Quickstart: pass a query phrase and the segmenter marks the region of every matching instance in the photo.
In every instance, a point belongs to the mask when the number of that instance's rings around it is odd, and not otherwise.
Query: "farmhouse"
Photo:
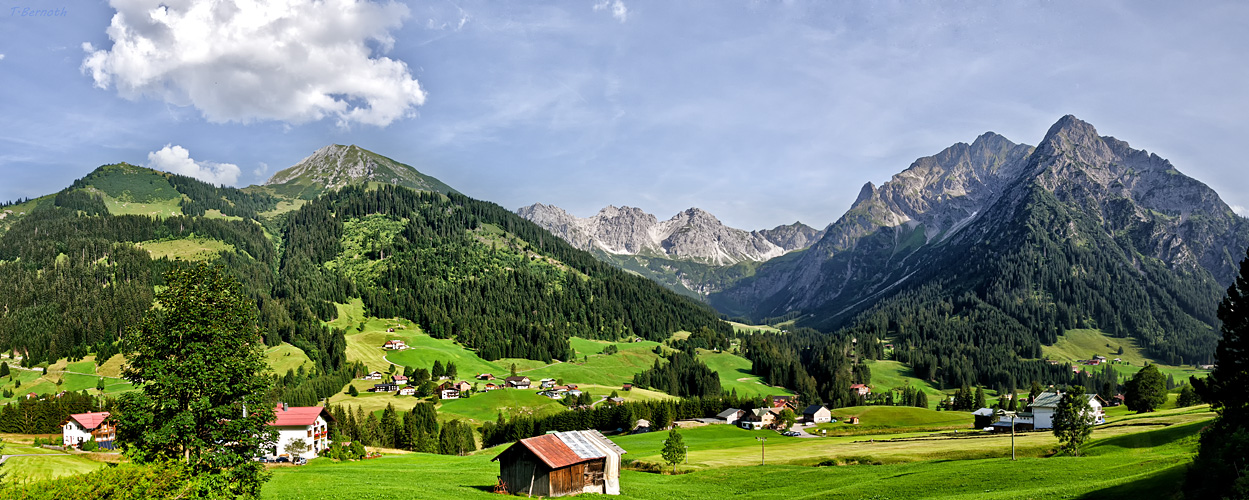
[[[407,385],[409,381],[408,377],[401,375],[395,375],[392,380],[396,384],[403,385]]]
[[[634,386],[630,383],[624,383],[622,387],[622,390],[626,391],[630,391],[633,387]]]
[[[441,399],[458,399],[460,396],[460,391],[457,389],[455,384],[451,382],[445,382],[438,387],[439,395]]]
[[[466,392],[472,390],[472,385],[465,381],[460,381],[454,384],[453,384],[456,389],[461,392]]]
[[[483,388],[484,391],[491,391],[496,390],[501,388],[501,387],[495,384],[491,383],[487,383]]]
[[[494,380],[495,378],[492,374],[488,373],[477,374],[476,379],[481,380]]]
[[[852,392],[856,393],[859,396],[865,397],[871,393],[871,389],[864,384],[853,384],[850,388]]]
[[[416,387],[408,385],[410,386],[405,386],[398,389],[397,395],[402,396],[415,396],[416,392]]]
[[[768,401],[771,407],[776,408],[783,408],[788,407],[791,409],[796,409],[797,401],[795,396],[773,395],[768,397]]]
[[[379,380],[383,379],[383,374],[379,371],[374,371],[360,378],[363,380]]]
[[[827,423],[831,421],[831,413],[828,409],[821,405],[809,405],[803,412],[803,420],[810,423]]]
[[[619,475],[621,455],[627,453],[595,430],[561,432],[523,439],[512,445],[492,460],[500,463],[499,489],[514,495],[521,494],[552,497],[589,493],[616,495],[620,493]]]
[[[278,431],[278,439],[273,447],[264,451],[271,456],[276,456],[280,454],[293,454],[288,451],[288,446],[295,441],[303,441],[306,447],[306,451],[298,456],[308,459],[316,458],[320,452],[328,449],[330,441],[328,437],[328,423],[335,421],[325,407],[290,407],[286,402],[274,407],[275,419],[269,425]]]
[[[1052,429],[1054,414],[1063,394],[1057,391],[1041,393],[1028,407],[1027,411],[1018,413],[1014,423],[1016,430],[1031,430]],[[1097,394],[1083,394],[1092,409],[1091,414],[1095,426],[1105,423],[1104,405],[1102,400]],[[1009,431],[1011,424],[1010,417],[1002,417],[992,425],[996,430]]]
[[[399,385],[392,383],[382,383],[380,384],[374,384],[373,388],[368,389],[368,392],[393,392],[399,389]]]
[[[510,388],[521,389],[528,389],[530,386],[530,379],[525,376],[512,376],[504,379],[506,386]]]
[[[768,428],[774,424],[776,415],[769,408],[758,408],[746,413],[738,422],[739,427],[750,430],[757,430],[763,428]]]
[[[403,340],[388,340],[383,344],[382,348],[389,350],[400,350],[408,348]]]
[[[67,447],[77,447],[93,439],[100,448],[113,450],[115,439],[115,428],[110,412],[89,412],[80,414],[71,414],[62,425],[63,431],[63,445]]]
[[[726,424],[733,425],[745,415],[746,411],[735,408],[730,408],[716,415],[716,419]]]

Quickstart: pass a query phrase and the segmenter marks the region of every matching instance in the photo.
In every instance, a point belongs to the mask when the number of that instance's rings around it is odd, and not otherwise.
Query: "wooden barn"
[[[619,478],[621,454],[627,453],[596,430],[560,432],[520,440],[494,458],[500,465],[499,488],[510,494],[527,494],[533,496],[554,497],[586,493],[618,495],[620,491]]]

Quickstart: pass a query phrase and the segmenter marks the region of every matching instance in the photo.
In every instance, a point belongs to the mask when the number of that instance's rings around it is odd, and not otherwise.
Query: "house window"
[[[312,434],[313,432],[310,427],[307,431],[307,437],[312,437]]]

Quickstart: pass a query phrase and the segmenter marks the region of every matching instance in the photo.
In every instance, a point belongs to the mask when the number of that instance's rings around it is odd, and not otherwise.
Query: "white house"
[[[716,419],[725,421],[723,422],[730,425],[735,424],[745,413],[746,411],[735,408],[730,408],[716,415]]]
[[[400,350],[407,349],[406,343],[402,340],[388,340],[383,344],[382,348],[389,350]]]
[[[78,447],[94,438],[98,446],[105,449],[113,449],[115,440],[115,428],[109,412],[90,412],[79,414],[73,414],[62,424],[63,434],[63,445],[67,447]]]
[[[452,382],[446,382],[441,385],[438,388],[440,399],[458,399],[460,396],[460,392]]]
[[[1054,414],[1063,394],[1059,392],[1043,392],[1029,406],[1028,411],[1019,413],[1015,420],[1015,429],[1052,429]],[[1094,426],[1105,423],[1105,416],[1102,400],[1095,394],[1083,394],[1088,401]],[[993,425],[1008,431],[1012,421],[1007,417],[1002,417]]]
[[[803,412],[803,417],[804,421],[812,423],[828,423],[832,419],[830,410],[821,405],[809,405]]]
[[[308,459],[316,458],[319,453],[329,448],[328,423],[334,420],[326,408],[322,407],[291,407],[284,403],[274,408],[275,420],[268,425],[278,430],[278,440],[270,449],[266,450],[268,455],[273,456],[284,454],[293,454],[288,452],[288,447],[293,441],[302,440],[306,445],[307,450],[298,456]]]

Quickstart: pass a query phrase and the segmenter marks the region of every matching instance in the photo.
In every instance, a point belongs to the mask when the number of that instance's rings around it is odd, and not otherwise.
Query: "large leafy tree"
[[[264,396],[271,383],[262,373],[266,368],[261,335],[257,327],[255,306],[234,279],[221,268],[199,264],[172,270],[166,274],[166,288],[155,295],[159,304],[126,334],[124,346],[128,351],[129,365],[123,375],[141,390],[125,394],[119,402],[118,436],[128,456],[137,463],[151,463],[175,460],[185,462],[198,484],[197,496],[256,497],[267,475],[252,458],[275,444],[276,434],[266,424],[275,417]]]
[[[1127,382],[1125,389],[1125,403],[1128,408],[1139,413],[1151,412],[1162,407],[1166,401],[1167,395],[1166,379],[1158,369],[1156,365],[1148,364]]]
[[[1207,379],[1196,387],[1202,400],[1209,402],[1219,414],[1213,423],[1202,433],[1198,454],[1189,473],[1186,489],[1187,498],[1249,498],[1249,464],[1244,457],[1249,457],[1249,391],[1244,389],[1249,386],[1249,255],[1241,262],[1239,275],[1219,306],[1218,316],[1222,324],[1222,337],[1216,349],[1216,367]]]
[[[1059,439],[1061,451],[1067,452],[1075,456],[1079,456],[1079,447],[1091,437],[1094,422],[1094,415],[1083,387],[1075,386],[1068,392],[1063,394],[1054,414],[1053,425],[1053,433]]]

